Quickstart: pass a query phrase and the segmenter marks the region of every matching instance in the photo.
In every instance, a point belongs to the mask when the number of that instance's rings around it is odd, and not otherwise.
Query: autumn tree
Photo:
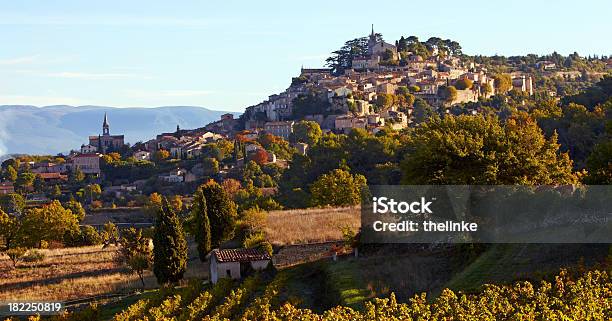
[[[81,203],[73,199],[65,203],[64,206],[67,209],[69,209],[77,220],[77,221],[81,222],[85,216],[86,212]]]
[[[22,219],[22,230],[23,244],[29,247],[40,246],[42,242],[56,241],[60,242],[64,240],[64,235],[74,235],[80,233],[79,227],[77,219],[69,209],[65,209],[58,200],[54,200],[53,202],[40,208],[33,208],[26,211],[25,215]]]
[[[21,222],[16,216],[8,214],[0,208],[0,245],[1,243],[0,251],[5,251],[11,248],[15,247],[16,240],[18,239],[21,228]]]
[[[248,158],[259,165],[263,165],[269,161],[268,157],[268,153],[265,150],[261,149],[257,149],[257,150],[251,153]]]
[[[169,158],[170,154],[167,150],[161,149],[154,153],[152,158],[155,163],[160,162],[168,158]]]
[[[522,184],[529,185],[574,183],[576,179],[572,172],[572,163],[567,153],[560,153],[556,135],[547,139],[534,120],[522,113],[512,116],[503,124],[494,116],[449,116],[442,118],[432,118],[414,130],[406,147],[407,153],[401,164],[404,184],[480,184],[485,185]]]
[[[494,76],[494,85],[497,90],[497,92],[504,93],[508,92],[512,87],[512,79],[510,75],[508,74],[498,74]]]
[[[182,279],[186,270],[187,258],[187,244],[182,227],[178,217],[173,210],[167,199],[163,197],[162,205],[159,209],[155,224],[155,231],[153,239],[154,249],[154,256],[153,271],[157,279],[160,284],[175,283]]]
[[[360,175],[351,175],[348,171],[341,169],[336,169],[326,174],[324,174],[315,181],[311,187],[311,202],[313,206],[326,206],[324,205],[338,206],[357,205],[361,200],[362,191],[366,186],[366,180],[364,176]]]

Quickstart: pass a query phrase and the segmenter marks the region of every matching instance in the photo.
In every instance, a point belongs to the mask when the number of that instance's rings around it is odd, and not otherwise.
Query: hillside
[[[1,105],[0,110],[0,155],[25,153],[38,154],[50,154],[65,153],[73,149],[78,149],[82,143],[87,143],[87,136],[100,134],[102,121],[104,113],[108,114],[111,134],[124,134],[126,142],[133,143],[154,138],[156,134],[163,132],[174,131],[178,125],[182,128],[198,128],[218,119],[218,117],[227,112],[192,106],[170,106],[150,108],[121,108],[98,106],[49,106],[41,107],[18,105]]]

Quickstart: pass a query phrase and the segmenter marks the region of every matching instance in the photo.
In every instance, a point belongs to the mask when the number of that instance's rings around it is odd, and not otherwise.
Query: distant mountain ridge
[[[211,122],[219,119],[220,115],[229,112],[208,109],[203,107],[193,106],[168,106],[148,108],[132,107],[123,108],[100,106],[76,106],[58,105],[39,107],[27,105],[0,105],[0,155],[25,153],[26,154],[50,154],[65,153],[73,149],[78,149],[81,145],[88,142],[88,136],[101,134],[104,112],[108,114],[111,134],[124,134],[126,141],[132,144],[138,141],[145,141],[155,137],[157,133],[174,131],[177,125],[185,129],[202,127]],[[231,112],[236,115],[240,113]]]

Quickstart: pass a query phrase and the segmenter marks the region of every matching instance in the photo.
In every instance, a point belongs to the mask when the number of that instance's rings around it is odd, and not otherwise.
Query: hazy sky
[[[424,40],[432,36],[459,41],[466,53],[514,55],[518,54],[559,52],[565,54],[576,51],[582,54],[612,55],[612,32],[612,1],[490,1],[312,1],[127,1],[58,1],[0,0],[0,104],[22,104],[45,105],[57,104],[127,106],[196,105],[216,109],[238,111],[286,88],[301,67],[322,67],[325,58],[347,40],[368,34],[372,23],[387,41],[393,41],[403,35],[415,35]]]

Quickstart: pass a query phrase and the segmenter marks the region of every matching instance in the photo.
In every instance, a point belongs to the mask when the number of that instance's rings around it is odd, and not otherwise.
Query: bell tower
[[[107,117],[107,116],[106,112],[104,115],[104,119],[102,127],[103,129],[103,136],[109,136],[110,134],[109,129],[109,125]]]

